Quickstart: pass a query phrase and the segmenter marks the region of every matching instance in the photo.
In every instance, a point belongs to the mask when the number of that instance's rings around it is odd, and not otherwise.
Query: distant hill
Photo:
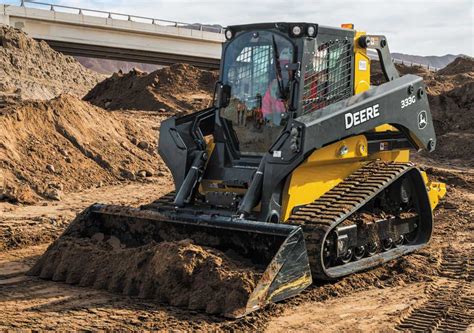
[[[149,73],[165,66],[141,63],[106,59],[100,59],[77,56],[73,57],[87,68],[103,74],[111,74],[120,70],[125,73],[126,73],[135,68]],[[392,58],[406,62],[424,65],[440,69],[445,67],[454,60],[463,55],[454,55],[450,54],[443,56],[423,56],[411,55],[400,53],[392,53]]]
[[[442,56],[423,56],[411,55],[400,53],[392,53],[392,58],[409,62],[428,66],[433,67],[440,69],[445,67],[454,60],[458,57],[463,55],[455,55],[449,54]]]

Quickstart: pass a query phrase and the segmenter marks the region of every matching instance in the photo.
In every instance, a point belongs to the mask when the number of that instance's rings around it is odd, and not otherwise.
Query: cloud
[[[374,34],[386,34],[392,51],[420,55],[468,54],[472,56],[474,52],[474,2],[470,0],[360,0],[356,1],[328,0],[238,0],[231,1],[213,0],[159,0],[155,1],[143,0],[132,1],[122,0],[57,0],[53,3],[87,8],[91,8],[192,23],[202,23],[227,25],[260,22],[283,21],[303,21],[319,23],[323,25],[338,26],[342,23],[354,23],[356,28]]]

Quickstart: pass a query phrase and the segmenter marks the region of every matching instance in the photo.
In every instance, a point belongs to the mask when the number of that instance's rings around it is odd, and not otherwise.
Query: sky
[[[387,36],[391,51],[416,55],[426,55],[466,54],[474,57],[474,0],[360,0],[354,1],[332,0],[288,0],[284,1],[254,0],[156,0],[152,1],[140,0],[103,0],[40,0],[43,2],[116,12],[191,23],[202,23],[227,25],[248,23],[288,21],[295,22],[313,22],[323,25],[338,26],[342,23],[353,23],[356,29],[372,34],[383,34]],[[20,0],[0,0],[0,3],[19,4]]]

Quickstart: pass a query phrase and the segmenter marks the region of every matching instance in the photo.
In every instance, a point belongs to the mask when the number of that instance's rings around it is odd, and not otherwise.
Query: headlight
[[[293,26],[292,30],[292,34],[296,37],[300,36],[302,32],[302,28],[300,26],[294,25],[296,26]]]
[[[233,32],[229,29],[228,28],[225,32],[225,36],[227,40],[228,40],[232,39],[233,35]]]
[[[307,35],[310,37],[315,37],[316,35],[316,27],[313,25],[309,25],[307,29]]]

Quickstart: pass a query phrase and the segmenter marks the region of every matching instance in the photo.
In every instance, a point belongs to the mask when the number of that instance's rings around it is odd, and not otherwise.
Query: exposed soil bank
[[[474,137],[474,59],[470,57],[459,57],[440,71],[434,72],[418,66],[411,67],[398,64],[396,66],[401,75],[414,74],[423,77],[426,84],[430,107],[437,136],[437,144],[436,149],[432,154],[423,153],[424,156],[438,159],[459,165],[474,166],[474,148],[472,144]],[[375,85],[385,82],[379,62],[372,62],[371,70],[372,74],[371,81]]]
[[[105,77],[84,67],[72,57],[64,55],[51,49],[45,41],[38,42],[28,36],[20,30],[8,26],[0,25],[0,75],[1,79],[0,86],[0,100],[6,98],[11,102],[15,100],[34,99],[47,100],[57,96],[62,93],[68,93],[80,97],[84,96],[91,88]]]
[[[0,200],[24,203],[32,203],[41,197],[60,201],[62,192],[69,192],[112,183],[122,180],[130,180],[143,179],[158,174],[161,162],[156,151],[156,133],[136,122],[128,121],[70,95],[62,95],[49,101],[26,101],[0,109]]]

